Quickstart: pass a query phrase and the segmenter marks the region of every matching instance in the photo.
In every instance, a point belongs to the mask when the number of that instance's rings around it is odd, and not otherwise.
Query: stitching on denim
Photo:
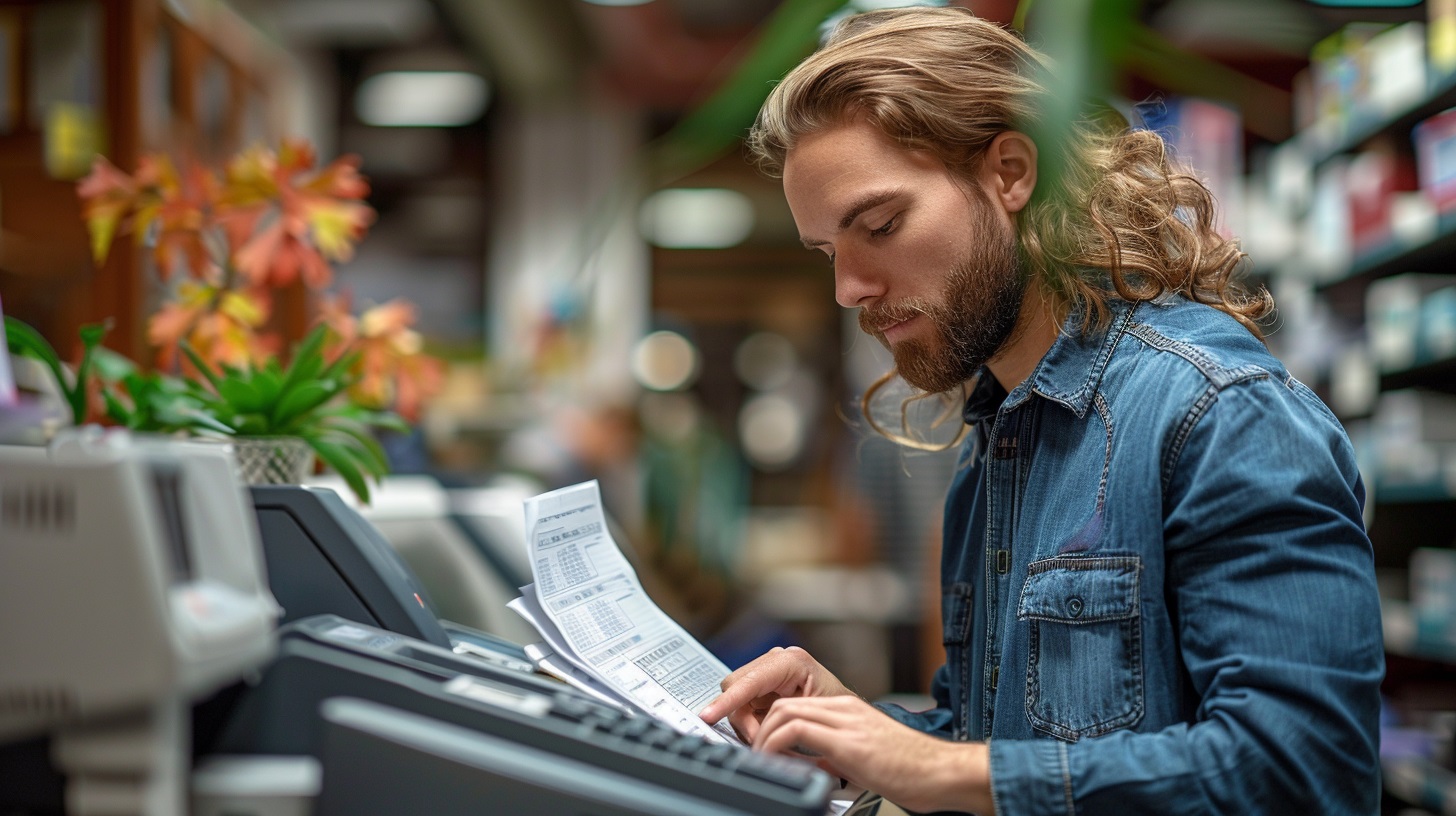
[[[1108,337],[1089,367],[1088,377],[1076,390],[1064,396],[1056,395],[1035,386],[1031,387],[1028,391],[1062,405],[1072,411],[1079,419],[1085,417],[1086,407],[1082,402],[1089,390],[1095,390],[1121,338],[1131,323],[1139,303],[1134,303],[1126,311],[1115,326],[1109,329]],[[1038,368],[1028,380],[1035,383],[1040,369]]]
[[[988,456],[984,476],[986,483],[986,525],[984,537],[986,562],[983,566],[985,589],[985,647],[982,657],[982,672],[978,692],[981,698],[980,710],[974,713],[980,721],[982,734],[990,734],[993,728],[992,709],[994,692],[989,686],[1000,644],[997,638],[998,615],[995,608],[1000,600],[997,590],[995,566],[991,563],[998,541],[993,534],[993,525],[1001,513],[1000,508],[1006,499],[1004,491],[996,489],[996,480],[992,478],[992,470],[998,465],[993,457]],[[987,439],[987,451],[994,450],[1005,430],[1003,419],[1011,415],[1003,405],[992,426]],[[962,673],[963,716],[967,725],[971,714],[968,703],[970,699],[970,661],[964,659]],[[1018,422],[1016,432],[1020,433],[1022,423]]]
[[[1194,365],[1207,380],[1220,390],[1243,381],[1270,377],[1269,371],[1257,365],[1249,364],[1231,367],[1222,364],[1193,345],[1169,338],[1147,324],[1136,324],[1127,331],[1142,340],[1152,348],[1176,354]]]
[[[1107,438],[1105,452],[1104,465],[1099,483],[1095,513],[1101,513],[1104,508],[1113,448],[1113,425],[1110,410],[1102,393],[1098,392],[1094,397],[1093,404],[1104,423]]]
[[[1062,774],[1064,798],[1068,816],[1076,816],[1070,771],[1069,757],[1065,743],[1057,743]]]
[[[1210,385],[1189,410],[1168,444],[1168,449],[1164,455],[1164,463],[1161,476],[1161,486],[1165,496],[1173,472],[1180,457],[1183,447],[1193,428],[1209,407],[1217,398],[1218,390]]]
[[[1194,346],[1169,338],[1147,324],[1137,324],[1128,328],[1128,332],[1156,349],[1176,354],[1194,365],[1210,381],[1219,380],[1217,373],[1221,367],[1218,362]]]

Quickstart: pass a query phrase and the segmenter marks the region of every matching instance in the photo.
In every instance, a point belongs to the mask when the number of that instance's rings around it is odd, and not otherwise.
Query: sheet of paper
[[[524,647],[527,654],[539,669],[564,682],[603,704],[634,714],[641,714],[630,701],[623,700],[619,695],[576,666],[562,659],[545,643],[528,645]]]
[[[607,531],[597,483],[593,481],[538,496],[525,502],[526,524],[537,600],[541,611],[554,624],[567,648],[554,650],[582,661],[596,676],[660,720],[681,731],[717,741],[741,744],[726,720],[710,727],[696,713],[719,694],[719,682],[730,670],[654,604],[645,593],[635,573]]]
[[[521,596],[508,602],[507,607],[515,612],[535,628],[552,651],[562,659],[589,675],[594,674],[593,668],[574,651],[554,622],[542,608],[533,583],[519,588]]]

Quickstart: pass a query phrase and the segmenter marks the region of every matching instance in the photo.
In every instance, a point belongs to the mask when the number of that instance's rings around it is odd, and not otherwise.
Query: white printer
[[[130,813],[160,816],[185,813],[191,701],[212,693],[265,663],[273,653],[278,606],[268,590],[254,515],[226,444],[137,437],[124,431],[88,427],[68,430],[47,449],[0,446],[0,729],[0,744],[51,734],[51,763],[66,775],[66,811],[72,814]]]

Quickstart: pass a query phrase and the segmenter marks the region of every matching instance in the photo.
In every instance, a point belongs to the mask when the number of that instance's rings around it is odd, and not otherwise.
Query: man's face
[[[834,261],[837,301],[846,308],[861,307],[860,326],[890,349],[901,376],[914,387],[931,392],[950,390],[971,377],[1005,346],[1015,326],[1025,288],[1009,216],[992,201],[979,182],[957,181],[936,156],[900,147],[872,126],[857,120],[805,136],[787,155],[784,170],[784,192],[805,244],[825,251]]]

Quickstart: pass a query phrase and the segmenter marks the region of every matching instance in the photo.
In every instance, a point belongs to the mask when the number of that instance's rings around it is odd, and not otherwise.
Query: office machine
[[[402,753],[424,752],[399,767],[435,766],[418,777],[392,772],[395,782],[413,793],[401,801],[431,802],[428,812],[451,812],[450,796],[521,796],[523,801],[570,803],[580,814],[657,813],[648,803],[693,801],[693,806],[675,812],[819,816],[830,792],[829,777],[807,763],[679,734],[664,724],[591,701],[573,690],[539,677],[468,659],[443,648],[335,616],[322,616],[291,624],[280,631],[279,657],[237,702],[211,750],[228,754],[306,754],[320,758],[325,768],[325,797],[337,814],[340,802],[359,802],[337,791],[337,778],[353,779],[374,773],[375,763]],[[413,731],[429,730],[429,720],[451,726],[438,739],[457,746],[470,745],[468,761],[436,757],[418,739],[397,745],[374,744],[369,753],[330,754],[329,722],[322,713],[325,701],[337,697],[357,698],[407,714]],[[530,755],[561,767],[586,766],[595,770],[568,784],[546,769],[522,776],[519,760]],[[594,804],[587,781],[615,779],[607,788],[619,792],[630,779],[635,811],[614,800]],[[453,778],[436,811],[428,783],[442,773]],[[387,728],[382,739],[398,741]]]
[[[424,587],[389,542],[335,491],[318,487],[280,486],[253,486],[251,492],[272,590],[284,609],[284,624],[322,614],[333,614],[465,654],[513,657],[526,672],[533,669],[522,647],[508,640],[461,624],[441,620]]]
[[[502,813],[568,813],[595,816],[737,816],[742,810],[689,796],[584,762],[565,758],[490,735],[386,706],[350,698],[334,698],[324,702],[324,784],[314,812],[320,816],[355,816],[417,812],[441,816],[474,816],[486,810]]]
[[[278,609],[264,578],[257,533],[227,445],[134,437],[124,431],[90,427],[65,431],[43,454],[35,449],[0,447],[0,677],[0,744],[49,744],[49,764],[65,777],[65,808],[71,814],[181,814],[189,757],[190,703],[230,683],[271,656]],[[8,791],[0,791],[0,811],[7,808]]]
[[[530,641],[536,637],[533,628],[506,607],[524,583],[511,561],[502,559],[499,547],[479,536],[452,513],[448,492],[432,476],[408,475],[386,475],[372,492],[370,505],[356,504],[337,476],[317,476],[310,484],[333,489],[391,544],[428,592],[436,612],[442,618],[515,641]],[[523,542],[518,553],[520,561],[526,559]]]

